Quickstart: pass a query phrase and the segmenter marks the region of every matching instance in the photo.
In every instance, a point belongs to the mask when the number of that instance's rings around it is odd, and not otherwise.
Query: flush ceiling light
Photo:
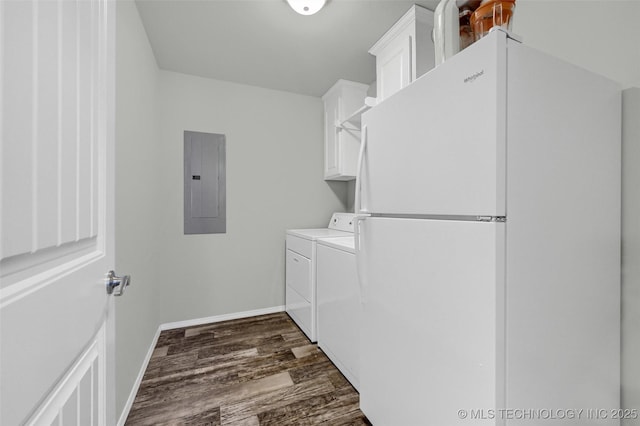
[[[293,10],[300,14],[305,15],[312,15],[321,10],[327,0],[287,0],[288,3]]]

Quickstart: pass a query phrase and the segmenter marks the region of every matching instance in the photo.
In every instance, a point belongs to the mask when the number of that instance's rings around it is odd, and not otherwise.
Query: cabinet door
[[[387,98],[410,83],[414,77],[412,70],[412,50],[413,41],[411,33],[408,29],[388,45],[376,58],[378,86],[378,99],[382,100]]]
[[[325,112],[325,159],[324,176],[325,180],[351,180],[355,178],[356,169],[360,143],[360,133],[359,126],[351,122],[340,124],[363,106],[369,85],[343,80],[339,80],[323,97]]]
[[[340,116],[340,98],[336,95],[325,100],[325,162],[324,177],[327,178],[337,175],[339,172],[339,164],[338,160],[339,154],[339,129],[334,125]]]

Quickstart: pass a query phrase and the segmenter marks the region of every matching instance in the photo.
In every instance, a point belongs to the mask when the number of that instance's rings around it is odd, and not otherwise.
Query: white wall
[[[160,117],[157,166],[162,168],[161,186],[163,193],[163,205],[158,207],[163,221],[164,275],[160,316],[162,323],[284,305],[284,237],[286,228],[326,226],[332,211],[344,211],[346,202],[346,184],[341,182],[330,184],[323,181],[323,107],[320,99],[312,97],[207,79],[165,71],[160,71]],[[227,234],[183,235],[183,130],[226,134],[227,206]]]
[[[132,275],[132,283],[123,296],[116,299],[116,409],[119,417],[159,324],[158,307],[161,278],[162,242],[159,237],[160,223],[158,219],[158,207],[162,202],[161,188],[157,182],[163,170],[158,166],[157,139],[157,80],[158,68],[135,5],[132,1],[117,1],[116,133],[116,273]]]
[[[523,42],[530,46],[607,77],[622,84],[623,87],[640,86],[640,26],[637,21],[640,14],[640,1],[599,0],[575,1],[518,0],[514,17],[513,32],[523,37]]]
[[[622,232],[623,236],[622,247],[622,402],[623,407],[640,409],[640,249],[640,105],[640,88],[627,89],[623,94],[623,153]],[[640,425],[640,418],[623,424],[628,425]]]

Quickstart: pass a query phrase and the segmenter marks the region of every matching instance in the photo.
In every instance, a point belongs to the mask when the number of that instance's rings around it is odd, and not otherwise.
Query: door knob
[[[121,296],[124,292],[125,287],[129,286],[130,282],[130,275],[125,275],[121,277],[116,276],[114,270],[109,271],[105,280],[106,284],[106,288],[107,294],[112,294],[115,296]]]

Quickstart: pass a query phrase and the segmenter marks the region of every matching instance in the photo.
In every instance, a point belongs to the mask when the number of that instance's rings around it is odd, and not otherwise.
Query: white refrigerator
[[[355,203],[358,216],[356,252],[363,307],[360,378],[361,409],[375,426],[447,425],[620,424],[612,410],[620,406],[620,120],[621,108],[620,87],[611,81],[523,45],[502,31],[495,31],[364,114]]]

